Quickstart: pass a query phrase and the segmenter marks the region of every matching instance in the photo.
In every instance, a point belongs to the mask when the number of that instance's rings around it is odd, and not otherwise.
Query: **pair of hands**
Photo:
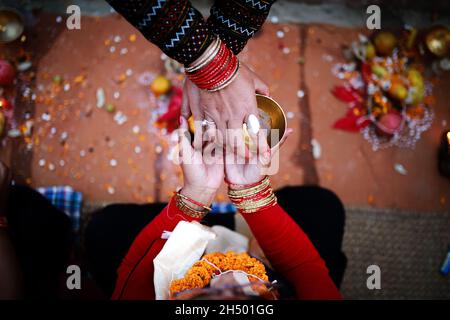
[[[186,196],[203,204],[210,205],[213,201],[216,193],[222,182],[225,176],[227,182],[238,185],[244,185],[256,183],[264,178],[264,169],[270,166],[271,161],[287,138],[292,133],[292,129],[288,129],[286,133],[277,146],[270,150],[269,154],[256,151],[249,154],[247,158],[242,158],[234,153],[234,150],[217,142],[214,135],[210,134],[210,130],[205,132],[206,138],[206,142],[202,143],[202,148],[195,148],[191,143],[187,120],[183,117],[180,118],[179,141],[179,162],[183,171],[184,181],[184,186],[180,192]],[[249,133],[253,144],[258,145],[262,143],[267,143],[265,135],[261,129],[256,135]]]
[[[227,137],[227,129],[242,129],[243,123],[246,123],[248,118],[251,114],[258,116],[257,103],[255,93],[270,96],[269,87],[251,70],[245,64],[241,62],[238,75],[234,81],[225,88],[213,93],[201,90],[191,81],[187,78],[184,85],[183,92],[183,98],[181,112],[182,116],[187,119],[192,115],[196,123],[199,124],[204,120],[214,123],[215,129],[219,130],[223,137]],[[245,148],[243,140],[237,140],[236,147],[238,153],[241,157],[245,157],[244,152]],[[202,136],[195,134],[193,144],[196,149],[202,148]],[[259,145],[260,152],[264,152],[268,149],[268,145],[264,142]]]
[[[234,81],[224,89],[211,93],[200,89],[187,78],[184,86],[183,99],[180,122],[180,154],[182,158],[180,162],[184,177],[184,186],[181,193],[201,203],[209,205],[213,201],[216,191],[220,186],[225,175],[227,181],[237,185],[251,184],[259,181],[265,176],[262,172],[264,168],[270,165],[271,160],[292,130],[288,129],[286,134],[279,143],[277,150],[271,150],[261,129],[257,135],[249,133],[256,150],[250,152],[246,145],[243,137],[237,139],[229,134],[233,131],[226,129],[242,130],[243,125],[251,114],[258,116],[256,97],[255,93],[270,95],[268,86],[252,71],[245,64],[241,63],[238,75]],[[196,126],[196,132],[192,145],[189,137],[187,120],[192,113]],[[224,148],[221,141],[217,141],[218,133],[229,141],[233,141],[235,145],[226,144]],[[210,124],[206,132],[206,144],[201,123],[206,119]]]

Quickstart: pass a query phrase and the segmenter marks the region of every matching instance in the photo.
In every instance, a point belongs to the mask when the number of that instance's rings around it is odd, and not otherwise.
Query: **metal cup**
[[[267,135],[267,141],[268,145],[272,148],[276,147],[281,139],[285,135],[287,126],[287,119],[283,109],[275,100],[269,97],[264,95],[256,94],[256,98],[261,127],[261,129],[266,129]],[[245,123],[243,126],[244,135],[244,139],[247,145],[251,146],[251,140],[246,128]],[[193,135],[195,131],[194,120],[192,116],[188,119],[189,129],[190,133]],[[278,130],[278,139],[272,142],[272,137],[271,130]]]
[[[12,42],[17,39],[21,36],[24,30],[24,24],[23,19],[19,12],[15,11],[14,9],[6,8],[0,8],[0,43],[8,43]]]

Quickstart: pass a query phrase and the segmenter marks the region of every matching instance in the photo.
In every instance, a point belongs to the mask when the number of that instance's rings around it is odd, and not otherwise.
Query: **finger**
[[[193,146],[195,150],[200,150],[202,149],[203,141],[203,133],[204,135],[203,129],[202,120],[195,120],[194,123],[195,132],[194,133],[194,137]]]
[[[258,151],[258,158],[260,162],[263,166],[267,166],[270,164],[271,158],[271,151],[267,143],[267,130],[260,130],[257,135]]]
[[[264,154],[270,149],[267,143],[267,130],[261,129],[260,122],[256,115],[250,114],[247,118],[246,123],[247,129],[251,138],[252,138],[252,143],[250,151],[254,153]],[[258,133],[263,130],[263,137],[258,139]]]
[[[244,106],[243,110],[248,110],[247,113],[246,115],[245,113],[245,121],[249,115],[252,114],[253,114],[259,118],[259,114],[257,104],[256,96],[254,95],[250,95],[248,98],[248,100],[246,99],[247,106],[244,105],[243,108]]]
[[[255,92],[263,95],[270,96],[270,92],[269,88],[266,83],[259,78],[260,77],[255,76],[254,79]]]
[[[214,140],[215,144],[219,147],[224,148],[224,141],[227,125],[226,127],[226,122],[220,120],[220,117],[217,115],[210,115],[213,120],[215,124]]]
[[[180,117],[180,128],[179,135],[180,133],[179,142],[179,155],[181,159],[188,160],[191,156],[193,152],[192,146],[191,145],[189,136],[190,134],[188,128],[187,120],[183,117]],[[180,162],[183,164],[185,161]]]
[[[283,136],[277,145],[273,148],[272,147],[271,154],[271,158],[277,152],[278,152],[285,142],[289,136],[293,133],[293,129],[292,128],[288,128]]]
[[[188,90],[188,85],[185,83],[183,90],[182,100],[181,111],[181,115],[186,119],[188,119],[190,117],[191,113],[189,105],[189,98],[188,94],[189,88]]]
[[[217,129],[214,121],[210,116],[206,115],[205,116],[205,139],[206,141],[211,142],[215,141],[215,137]]]
[[[217,147],[213,142],[208,142],[205,146],[203,150],[203,160],[204,164],[208,167],[213,167],[217,165],[223,164],[222,157],[223,153],[222,148]]]
[[[189,115],[184,117],[188,120],[189,117],[191,113],[195,120],[202,120],[203,118],[203,109],[201,108],[200,93],[199,89],[198,89],[188,78],[185,83],[185,88],[187,91],[187,96],[188,100],[187,103],[189,111]]]
[[[232,152],[245,159],[249,159],[249,150],[245,144],[243,128],[243,124],[242,121],[234,120],[230,120],[232,121],[228,121],[227,134],[227,144]]]

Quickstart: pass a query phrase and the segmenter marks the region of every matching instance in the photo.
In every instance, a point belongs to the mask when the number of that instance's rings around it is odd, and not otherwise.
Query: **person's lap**
[[[108,294],[112,293],[116,278],[116,271],[134,239],[145,226],[164,208],[166,203],[140,205],[132,204],[112,204],[93,214],[85,232],[85,249],[90,271],[100,287]],[[345,212],[342,204],[337,196],[329,190],[315,186],[303,186],[301,187],[286,187],[276,192],[279,203],[301,227],[309,237],[326,263],[331,277],[338,287],[341,283],[346,264],[346,257],[341,251],[345,220]],[[223,225],[234,230],[234,214],[210,214],[201,222],[207,225]]]

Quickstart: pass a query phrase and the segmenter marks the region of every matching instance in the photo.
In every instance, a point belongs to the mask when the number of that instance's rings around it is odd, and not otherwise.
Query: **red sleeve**
[[[274,206],[256,213],[242,214],[250,227],[254,235],[266,256],[274,268],[295,286],[297,297],[299,299],[342,299],[341,295],[331,279],[324,262],[306,235],[290,216],[277,204]]]
[[[155,295],[153,281],[154,270],[153,261],[164,245],[166,240],[161,239],[162,231],[172,231],[181,220],[190,221],[199,220],[201,219],[195,219],[186,215],[177,208],[174,201],[171,201],[139,234],[133,242],[121,264],[118,270],[118,275],[115,288],[112,297],[115,300],[127,299],[140,300],[151,300],[155,299]]]

